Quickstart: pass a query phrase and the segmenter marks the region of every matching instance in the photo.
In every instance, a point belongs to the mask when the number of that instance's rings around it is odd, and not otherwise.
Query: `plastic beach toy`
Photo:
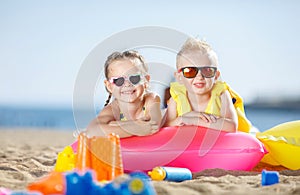
[[[261,174],[262,177],[261,182],[262,186],[271,185],[278,183],[279,183],[279,173],[276,171],[269,171],[263,170]]]
[[[66,146],[63,151],[59,153],[57,159],[55,167],[55,171],[61,172],[70,171],[74,169],[75,167],[76,160],[76,156],[71,146]]]
[[[91,169],[95,170],[98,181],[108,180],[112,180],[117,176],[123,174],[123,165],[121,155],[120,140],[118,136],[114,134],[111,134],[107,137],[98,137],[88,138],[85,134],[81,133],[78,138],[77,159],[76,168],[82,171],[85,171]]]
[[[151,178],[152,180],[156,180],[161,181],[161,180],[174,181],[179,182],[192,179],[192,174],[190,170],[186,168],[168,167],[156,167],[151,170],[153,171],[149,171],[148,174]]]
[[[300,120],[297,121],[293,121],[281,124],[274,127],[266,131],[261,133],[257,133],[256,136],[265,146],[269,153],[265,155],[261,162],[267,163],[273,165],[281,165],[289,169],[294,170],[300,169]]]
[[[128,172],[136,170],[148,171],[157,166],[163,166],[187,168],[193,172],[197,172],[205,169],[216,168],[220,168],[230,170],[251,170],[262,158],[266,152],[261,142],[254,137],[246,133],[240,132],[234,133],[230,133],[198,126],[182,126],[180,127],[167,127],[163,128],[157,133],[149,136],[122,138],[121,141],[121,147],[124,170]]]
[[[39,181],[32,183],[27,186],[27,189],[30,191],[36,191],[40,192],[44,195],[59,194],[64,194],[65,190],[65,179],[63,173],[53,171],[55,172],[52,172],[47,176],[43,178]]]
[[[2,195],[55,195],[91,195],[106,194],[141,195],[155,195],[156,193],[151,181],[149,177],[145,173],[139,172],[132,172],[126,177],[110,181],[110,182],[101,183],[97,181],[95,175],[95,171],[89,170],[85,172],[77,171],[72,171],[64,173],[59,172],[55,172],[51,173],[48,177],[42,179],[42,180],[29,185],[28,188],[29,192],[13,192],[9,191],[6,193],[5,189],[0,188]]]

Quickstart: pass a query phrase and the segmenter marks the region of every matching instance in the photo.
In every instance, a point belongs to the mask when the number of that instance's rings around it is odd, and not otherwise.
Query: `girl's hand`
[[[147,118],[144,118],[144,120],[140,120],[142,119],[136,121],[137,123],[138,128],[136,130],[135,135],[140,136],[152,135],[152,134],[156,133],[159,129],[158,125],[155,121],[151,121]]]
[[[132,135],[140,136],[144,136],[153,134],[157,132],[159,130],[158,125],[155,121],[152,121],[147,118],[143,118],[133,121],[114,121],[109,124],[111,126],[117,126],[121,128],[122,128],[123,131],[127,132]]]

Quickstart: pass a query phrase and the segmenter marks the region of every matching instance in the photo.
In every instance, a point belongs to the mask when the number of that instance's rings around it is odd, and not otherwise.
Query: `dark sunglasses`
[[[178,70],[178,72],[182,72],[184,77],[187,78],[195,78],[198,73],[199,69],[200,71],[202,76],[206,78],[211,78],[215,76],[217,68],[215,67],[208,66],[205,66],[201,67],[184,67]]]
[[[139,74],[135,75],[129,75],[128,77],[122,76],[124,77],[111,77],[109,80],[109,82],[114,84],[119,87],[121,87],[125,82],[125,80],[130,81],[131,84],[136,85],[140,83],[141,79],[141,75]]]

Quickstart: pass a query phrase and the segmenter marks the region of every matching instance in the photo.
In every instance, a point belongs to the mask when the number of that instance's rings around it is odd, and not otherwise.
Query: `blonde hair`
[[[109,69],[109,65],[113,63],[114,61],[123,60],[128,60],[132,61],[135,65],[139,67],[143,74],[148,74],[148,67],[142,55],[140,55],[137,51],[131,50],[127,51],[121,52],[114,52],[110,55],[108,56],[104,66],[104,71],[106,79],[108,79]],[[112,95],[110,92],[109,95],[104,106],[108,105],[108,104],[110,101]]]
[[[190,37],[191,38],[188,38],[182,46],[180,50],[177,55],[176,60],[177,61],[176,64],[178,68],[179,57],[185,57],[184,53],[185,54],[186,54],[190,52],[198,52],[202,55],[207,55],[207,56],[213,65],[218,66],[218,59],[217,55],[210,45],[205,41]]]

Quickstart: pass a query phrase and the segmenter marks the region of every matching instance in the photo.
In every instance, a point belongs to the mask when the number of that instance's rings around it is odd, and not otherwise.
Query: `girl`
[[[109,95],[104,108],[95,119],[91,121],[87,128],[87,132],[88,136],[102,136],[111,133],[117,133],[121,138],[133,136],[143,136],[155,133],[158,129],[158,124],[161,120],[160,99],[158,95],[147,91],[150,76],[148,73],[148,68],[142,56],[137,51],[126,51],[122,53],[118,52],[112,53],[107,59],[105,66],[105,78],[104,83]],[[109,103],[112,96],[114,97],[113,101]]]
[[[177,56],[176,62],[177,70],[174,74],[176,79],[179,82],[171,83],[170,89],[171,97],[168,103],[167,119],[166,126],[187,125],[205,126],[230,132],[235,132],[237,130],[248,132],[251,126],[250,122],[245,118],[243,104],[241,98],[224,82],[218,80],[220,73],[218,69],[218,62],[217,55],[207,43],[193,38],[190,38],[185,42]]]

